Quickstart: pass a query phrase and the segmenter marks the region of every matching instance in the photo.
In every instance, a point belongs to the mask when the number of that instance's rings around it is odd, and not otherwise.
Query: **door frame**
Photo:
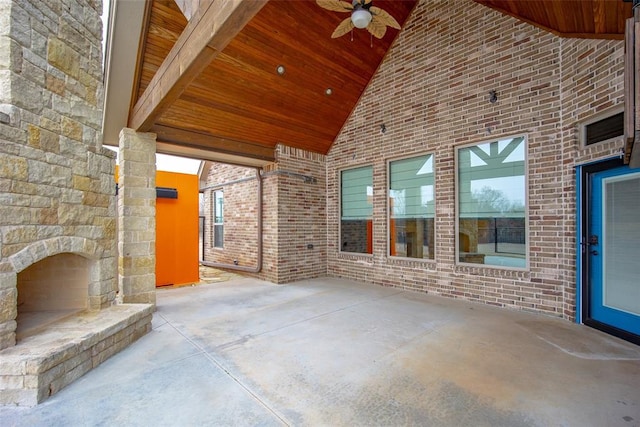
[[[589,250],[587,242],[590,220],[590,212],[589,207],[591,190],[590,176],[595,173],[623,166],[624,162],[620,156],[595,163],[576,166],[577,192],[577,252],[577,256],[576,321],[615,336],[634,343],[640,345],[640,336],[596,320],[591,317],[590,301],[591,295],[589,272],[590,264]]]

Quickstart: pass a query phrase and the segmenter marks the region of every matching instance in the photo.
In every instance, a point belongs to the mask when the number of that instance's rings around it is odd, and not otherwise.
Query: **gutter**
[[[256,263],[256,267],[240,266],[234,264],[216,263],[203,260],[199,263],[205,266],[232,270],[250,273],[260,273],[262,269],[263,259],[263,199],[262,195],[263,191],[263,178],[260,172],[260,168],[256,167],[255,170],[258,183],[258,203],[257,240],[258,250]]]

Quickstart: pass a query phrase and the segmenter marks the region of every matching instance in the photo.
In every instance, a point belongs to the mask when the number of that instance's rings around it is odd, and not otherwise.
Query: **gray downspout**
[[[258,248],[257,258],[255,267],[239,266],[234,264],[216,263],[202,260],[200,263],[205,266],[217,268],[227,269],[251,273],[257,273],[261,272],[263,260],[263,220],[262,216],[263,212],[263,202],[262,198],[263,186],[263,179],[260,172],[260,168],[255,167],[256,174],[256,178],[258,182],[258,212],[257,231],[258,237],[257,242]]]

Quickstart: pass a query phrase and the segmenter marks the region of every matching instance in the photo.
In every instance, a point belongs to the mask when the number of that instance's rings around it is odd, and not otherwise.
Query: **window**
[[[214,235],[213,242],[213,246],[217,248],[223,248],[224,234],[223,224],[224,220],[224,199],[222,190],[218,190],[213,192],[213,212],[214,224],[213,229]]]
[[[429,154],[418,157],[393,161],[389,162],[389,255],[393,256],[426,259],[434,259],[434,217],[435,212],[434,189],[434,174],[433,155]]]
[[[371,166],[341,171],[341,214],[340,231],[341,251],[350,252],[372,254],[372,216],[373,210],[372,206],[373,190],[373,170]]]
[[[602,142],[621,137],[624,135],[624,110],[617,106],[616,108],[597,115],[583,122],[579,125],[580,137],[583,146],[586,146]]]
[[[524,137],[516,137],[457,149],[458,234],[457,245],[458,261],[462,263],[473,263],[516,268],[526,268],[527,262],[526,177],[525,166],[526,141]]]

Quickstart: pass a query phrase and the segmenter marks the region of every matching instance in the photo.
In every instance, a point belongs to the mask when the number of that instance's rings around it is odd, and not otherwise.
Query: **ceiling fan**
[[[388,26],[397,29],[401,28],[396,19],[387,12],[378,7],[372,5],[372,0],[354,0],[350,3],[342,0],[315,0],[319,6],[328,10],[339,12],[351,12],[351,16],[342,21],[334,31],[330,37],[337,38],[349,32],[354,28],[364,29],[365,28],[374,36],[380,40],[385,34]]]

